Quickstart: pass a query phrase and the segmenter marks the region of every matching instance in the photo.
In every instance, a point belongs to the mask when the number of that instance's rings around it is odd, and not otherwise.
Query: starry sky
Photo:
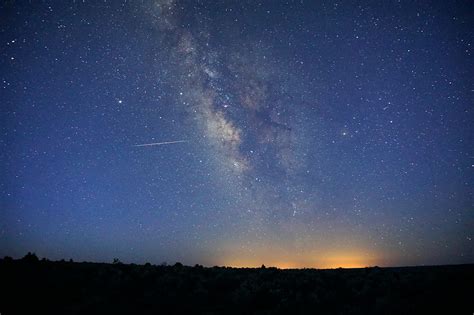
[[[474,164],[473,51],[474,10],[472,1],[206,1],[152,0],[148,1],[2,1],[0,5],[0,98],[1,102],[0,147],[0,255],[19,257],[32,250],[42,257],[88,261],[172,263],[237,266],[315,267],[319,268],[474,263]]]

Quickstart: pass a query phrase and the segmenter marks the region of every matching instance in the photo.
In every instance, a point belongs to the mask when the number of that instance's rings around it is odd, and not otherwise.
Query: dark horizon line
[[[129,265],[144,266],[149,265],[155,267],[173,267],[177,265],[182,267],[193,268],[197,267],[204,268],[209,268],[244,269],[262,269],[271,268],[281,270],[332,270],[345,269],[350,270],[357,269],[380,268],[388,269],[393,268],[409,268],[432,267],[466,266],[474,265],[474,262],[468,263],[439,264],[419,265],[404,265],[384,266],[372,265],[374,266],[356,267],[344,267],[322,268],[312,267],[290,268],[284,268],[268,265],[268,266],[263,263],[260,267],[241,267],[221,265],[202,265],[197,263],[194,265],[187,265],[177,261],[173,263],[164,262],[157,264],[149,262],[141,263],[124,263],[118,258],[114,258],[112,262],[100,261],[76,261],[71,258],[68,259],[64,258],[57,260],[52,260],[46,257],[38,257],[35,252],[29,252],[22,257],[16,258],[7,255],[3,256],[0,260],[3,261],[10,259],[16,261],[21,261],[31,255],[35,256],[39,262],[43,261],[50,262],[82,263],[93,264],[122,265]]]

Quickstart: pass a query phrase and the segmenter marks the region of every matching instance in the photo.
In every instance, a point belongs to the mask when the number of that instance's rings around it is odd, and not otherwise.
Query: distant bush
[[[113,260],[113,264],[117,265],[118,264],[122,264],[120,260],[118,258],[114,258]]]
[[[35,253],[28,252],[22,259],[22,261],[29,263],[35,263],[39,261],[39,260]]]

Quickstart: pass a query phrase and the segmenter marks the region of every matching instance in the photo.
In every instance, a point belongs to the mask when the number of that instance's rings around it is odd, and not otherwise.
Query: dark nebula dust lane
[[[29,250],[46,257],[110,262],[115,256],[126,262],[178,262],[207,265],[301,267],[355,267],[473,263],[474,200],[473,195],[474,172],[473,111],[472,5],[468,0],[450,3],[432,2],[337,3],[329,1],[195,1],[161,0],[141,2],[116,1],[112,2],[35,3],[5,2],[0,5],[0,97],[2,101],[0,203],[0,255],[22,256]]]

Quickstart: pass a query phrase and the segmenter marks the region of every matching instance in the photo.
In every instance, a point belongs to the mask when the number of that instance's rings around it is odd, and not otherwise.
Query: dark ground
[[[112,264],[38,260],[35,255],[27,255],[22,260],[0,259],[0,277],[3,291],[0,303],[1,315],[17,314],[214,314],[470,314],[474,313],[474,265],[390,268],[377,268],[318,270],[314,269],[284,270],[273,268],[250,268],[246,269],[224,268],[187,267],[178,263],[173,266],[127,265],[116,262]]]

